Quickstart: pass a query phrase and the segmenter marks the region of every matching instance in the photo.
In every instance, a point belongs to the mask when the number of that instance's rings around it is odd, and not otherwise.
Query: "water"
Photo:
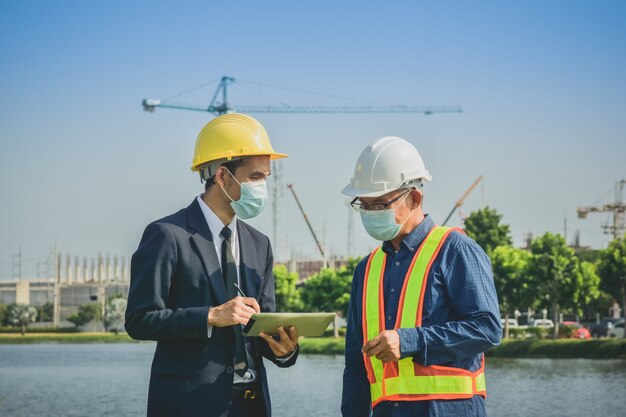
[[[0,416],[145,416],[149,371],[154,343],[136,344],[78,344],[0,345]],[[486,375],[489,395],[487,403],[489,417],[553,417],[626,416],[626,360],[488,359]],[[339,415],[343,361],[342,357],[300,355],[297,366],[281,370],[268,362],[268,371],[275,417],[330,417]]]

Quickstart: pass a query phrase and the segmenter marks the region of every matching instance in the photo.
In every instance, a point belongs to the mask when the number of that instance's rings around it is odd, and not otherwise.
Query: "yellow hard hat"
[[[218,116],[205,125],[198,135],[191,167],[192,171],[200,171],[203,166],[218,161],[229,161],[235,158],[266,155],[273,159],[286,158],[287,154],[278,153],[274,151],[266,131],[259,121],[250,116],[236,113],[231,113]]]

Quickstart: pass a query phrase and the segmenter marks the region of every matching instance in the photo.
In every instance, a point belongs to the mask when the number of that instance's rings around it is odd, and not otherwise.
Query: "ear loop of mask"
[[[222,185],[220,183],[220,187],[227,197],[233,202],[235,201],[226,191]],[[241,184],[234,176],[230,171],[228,168],[224,167],[229,174],[237,183],[241,188]]]

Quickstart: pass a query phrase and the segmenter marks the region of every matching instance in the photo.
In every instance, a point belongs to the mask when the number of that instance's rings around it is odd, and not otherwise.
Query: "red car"
[[[561,326],[565,326],[569,327],[573,329],[570,336],[571,338],[584,339],[590,339],[591,337],[589,330],[578,323],[573,321],[565,321],[560,323]]]

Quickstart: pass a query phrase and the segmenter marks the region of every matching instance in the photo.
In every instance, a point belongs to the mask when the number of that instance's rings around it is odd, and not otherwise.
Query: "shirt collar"
[[[427,213],[425,217],[420,224],[419,224],[403,239],[402,244],[412,252],[414,252],[422,243],[430,231],[435,225],[435,224],[431,217]],[[394,252],[393,248],[390,241],[385,241],[382,246],[384,251],[388,254],[393,254]]]
[[[202,198],[202,195],[197,197],[197,200],[203,213],[209,227],[214,238],[219,237],[221,232],[224,227],[223,223],[210,207],[206,204]],[[236,216],[228,226],[232,233],[233,239],[236,234]]]

